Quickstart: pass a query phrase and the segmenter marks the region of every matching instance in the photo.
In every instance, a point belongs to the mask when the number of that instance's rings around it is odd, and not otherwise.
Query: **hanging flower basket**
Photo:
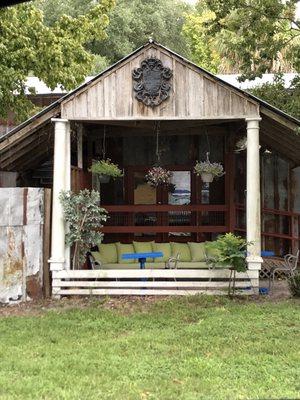
[[[157,166],[153,166],[147,173],[145,177],[146,180],[149,185],[153,187],[164,186],[169,187],[173,186],[171,184],[172,172],[162,167]]]
[[[203,172],[201,175],[201,180],[205,183],[209,183],[213,182],[214,177],[212,173],[207,173]]]
[[[211,183],[215,177],[216,178],[223,176],[225,174],[221,163],[211,163],[207,157],[207,161],[199,162],[197,161],[194,167],[194,172],[197,176],[201,176],[202,181],[206,183]]]
[[[105,159],[98,161],[95,163],[90,167],[89,171],[98,176],[100,183],[108,183],[112,177],[114,179],[124,176],[122,172],[119,168],[117,164],[112,163],[110,159]]]
[[[111,177],[112,176],[101,174],[99,174],[98,177],[100,183],[108,183],[110,181]]]
[[[241,137],[236,143],[235,153],[239,153],[245,150],[246,150],[247,146],[247,137],[245,136],[243,137]]]

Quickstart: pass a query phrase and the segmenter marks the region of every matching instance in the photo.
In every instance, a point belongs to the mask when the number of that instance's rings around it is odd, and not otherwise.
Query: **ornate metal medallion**
[[[171,86],[169,81],[172,76],[172,72],[170,68],[164,67],[162,63],[158,58],[151,57],[142,61],[140,67],[133,70],[132,75],[134,81],[136,81],[133,86],[135,92],[135,96],[137,100],[143,102],[145,105],[153,107],[157,106],[169,97]]]

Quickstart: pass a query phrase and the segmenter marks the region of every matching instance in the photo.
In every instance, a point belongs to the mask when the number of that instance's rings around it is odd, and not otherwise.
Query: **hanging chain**
[[[102,150],[102,157],[105,161],[106,155],[106,126],[104,125],[103,131],[103,135]]]
[[[207,128],[205,128],[206,137],[207,143],[207,147],[208,151],[206,153],[206,157],[208,163],[209,161],[210,149],[209,136],[208,138]]]
[[[160,158],[159,143],[160,125],[160,121],[158,121],[155,123],[156,137],[156,153],[157,163],[161,162],[160,161]]]

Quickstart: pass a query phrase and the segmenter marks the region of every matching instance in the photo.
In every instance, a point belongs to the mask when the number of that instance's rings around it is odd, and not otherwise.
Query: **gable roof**
[[[300,125],[300,121],[253,95],[225,81],[203,68],[198,66],[185,58],[162,45],[151,40],[147,43],[118,61],[88,81],[84,83],[60,98],[49,106],[13,129],[0,138],[0,167],[1,165],[1,153],[8,147],[12,146],[14,141],[19,141],[29,133],[37,130],[42,126],[50,121],[52,117],[58,117],[61,113],[61,105],[67,102],[84,91],[90,88],[111,72],[115,71],[129,60],[134,58],[147,49],[153,48],[164,51],[175,57],[179,60],[186,66],[191,67],[193,70],[205,75],[212,81],[219,84],[235,93],[240,94],[242,97],[259,106],[261,115],[273,119],[284,126],[291,131],[295,131]]]
[[[179,58],[185,63],[197,69],[210,77],[217,82],[219,82],[231,89],[235,90],[258,103],[262,106],[262,113],[264,113],[264,108],[286,119],[296,125],[300,127],[300,120],[288,114],[263,100],[239,88],[215,75],[203,68],[190,61],[173,51],[154,41],[149,40],[149,42],[135,50],[131,53],[121,59],[104,70],[65,95],[44,109],[5,134],[0,138],[0,142],[4,141],[7,138],[47,113],[53,110],[53,115],[57,115],[59,112],[58,107],[60,104],[84,89],[89,87],[100,78],[109,72],[115,69],[123,63],[141,51],[141,50],[154,45],[159,48],[163,49]]]

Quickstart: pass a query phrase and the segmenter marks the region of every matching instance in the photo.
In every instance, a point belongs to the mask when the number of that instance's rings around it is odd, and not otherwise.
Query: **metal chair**
[[[165,269],[177,269],[177,266],[180,259],[180,255],[181,254],[177,253],[176,257],[170,257],[165,263]]]
[[[87,258],[91,268],[93,270],[101,269],[101,263],[100,263],[97,261],[95,259],[91,253],[92,252],[88,252],[87,254]]]
[[[299,249],[296,253],[296,255],[290,254],[285,255],[284,258],[283,263],[280,265],[275,266],[270,269],[269,282],[269,291],[274,284],[275,273],[278,271],[282,271],[284,272],[289,276],[293,276],[297,267],[299,259]]]

